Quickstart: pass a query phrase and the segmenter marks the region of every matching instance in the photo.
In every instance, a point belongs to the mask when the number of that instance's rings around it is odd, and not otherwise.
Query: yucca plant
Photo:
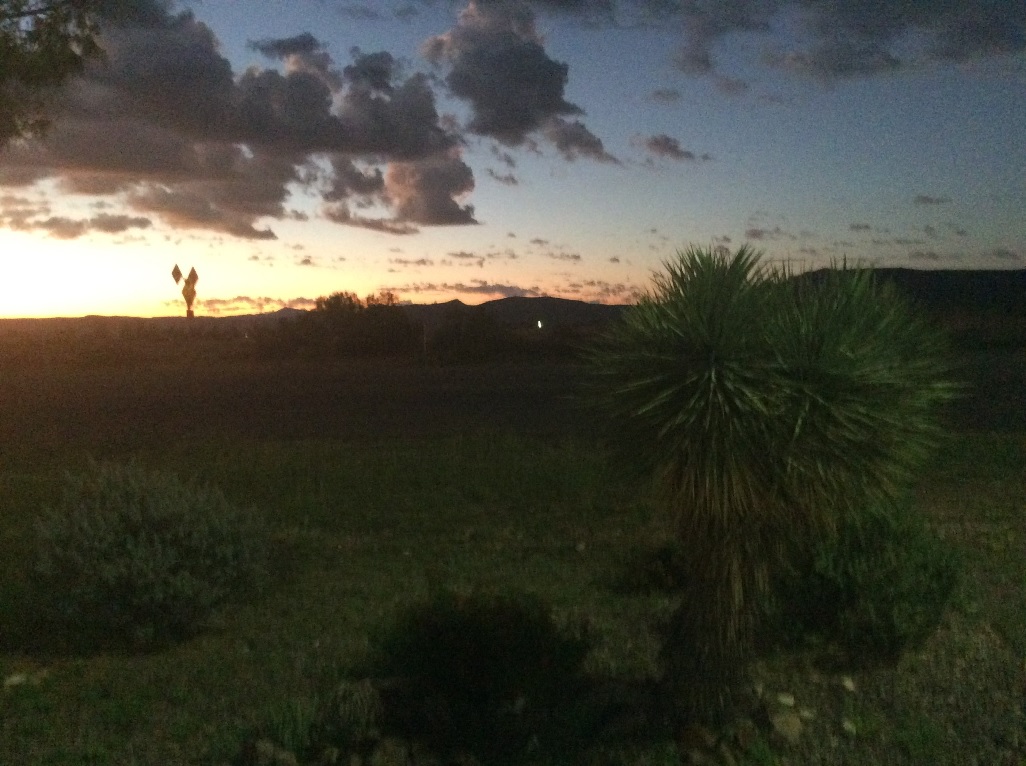
[[[762,265],[760,254],[746,246],[735,252],[692,247],[667,264],[647,295],[588,349],[591,400],[627,462],[655,478],[661,501],[687,554],[680,606],[669,627],[663,658],[667,677],[686,715],[713,718],[729,709],[730,694],[743,669],[774,569],[790,550],[833,530],[839,520],[873,500],[896,496],[921,467],[939,433],[935,410],[952,395],[940,338],[888,287],[877,283],[871,271],[843,269],[799,277]]]

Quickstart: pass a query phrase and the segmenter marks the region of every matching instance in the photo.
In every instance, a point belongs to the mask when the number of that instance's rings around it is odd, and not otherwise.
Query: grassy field
[[[184,367],[8,370],[0,380],[0,437],[0,764],[218,764],[230,760],[248,730],[304,711],[368,654],[375,637],[401,609],[441,588],[531,591],[549,600],[560,620],[588,619],[600,639],[587,667],[604,678],[645,679],[656,674],[656,627],[674,606],[668,596],[629,595],[611,586],[627,553],[659,538],[645,487],[620,478],[570,402],[574,370],[558,366],[443,369],[401,365],[222,365],[200,361]],[[803,654],[765,656],[753,667],[753,680],[769,699],[790,694],[804,724],[793,742],[769,733],[752,743],[743,757],[758,764],[1026,764],[1026,432],[1019,427],[1022,389],[1012,388],[968,404],[952,416],[959,430],[919,489],[918,504],[940,533],[965,551],[966,575],[938,633],[894,668],[826,669]],[[272,527],[277,561],[274,582],[252,602],[225,610],[214,630],[170,649],[150,655],[82,655],[69,637],[40,632],[26,600],[28,545],[33,517],[54,497],[63,471],[83,466],[86,456],[127,457],[220,487],[231,501],[258,514]],[[680,764],[682,752],[667,736],[654,733],[649,741],[603,755],[607,764]],[[1020,377],[1021,350],[1003,351],[1001,369]]]

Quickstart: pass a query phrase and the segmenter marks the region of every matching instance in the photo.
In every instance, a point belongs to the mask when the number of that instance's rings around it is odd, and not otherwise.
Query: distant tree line
[[[482,362],[531,357],[564,358],[572,356],[589,333],[589,329],[572,326],[541,328],[535,325],[520,327],[512,326],[472,306],[454,303],[427,319],[415,316],[409,307],[400,305],[395,295],[386,291],[360,298],[352,292],[338,292],[317,299],[313,310],[252,332],[254,349],[258,356],[322,358],[373,357],[410,357],[445,363]]]

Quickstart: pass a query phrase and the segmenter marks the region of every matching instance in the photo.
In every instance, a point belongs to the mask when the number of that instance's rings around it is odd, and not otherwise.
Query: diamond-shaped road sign
[[[198,279],[198,274],[193,266],[190,271],[185,281],[187,286],[194,287]]]
[[[173,269],[171,274],[177,284],[182,278],[182,273],[178,265],[176,264]]]

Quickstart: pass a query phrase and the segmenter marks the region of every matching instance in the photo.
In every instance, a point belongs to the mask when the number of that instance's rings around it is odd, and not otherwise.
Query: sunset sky
[[[378,0],[372,2],[217,0],[173,3],[130,0],[103,27],[104,59],[56,95],[53,125],[45,140],[0,148],[0,316],[175,315],[185,311],[171,268],[198,270],[196,314],[252,313],[308,305],[321,294],[390,290],[412,303],[543,295],[616,303],[631,301],[665,260],[687,244],[739,246],[751,242],[770,259],[809,269],[842,259],[885,266],[1006,269],[1026,267],[1026,2],[1014,0]]]

